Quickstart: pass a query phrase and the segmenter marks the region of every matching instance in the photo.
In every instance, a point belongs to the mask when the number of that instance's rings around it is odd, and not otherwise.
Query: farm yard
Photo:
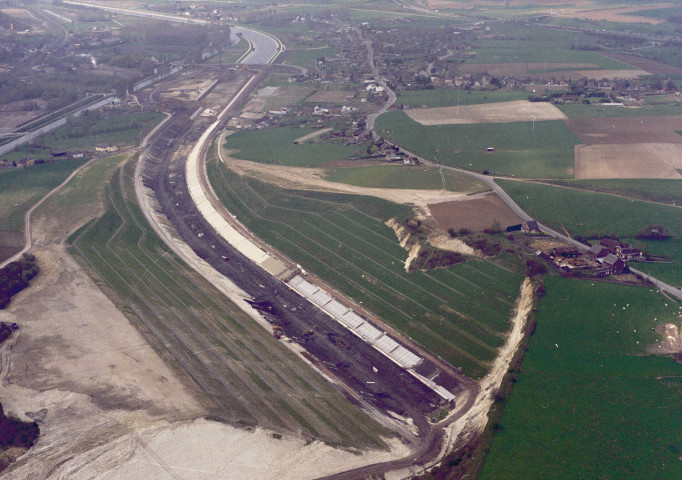
[[[271,245],[297,261],[305,268],[367,308],[384,321],[420,343],[423,347],[475,378],[483,376],[504,340],[513,304],[522,279],[518,264],[499,264],[489,260],[472,258],[452,267],[425,272],[406,273],[403,266],[407,253],[398,243],[395,233],[383,223],[389,219],[411,217],[410,208],[374,198],[317,192],[285,190],[256,180],[238,176],[223,165],[212,161],[208,166],[213,188],[229,210],[252,231]]]
[[[406,111],[407,115],[413,120],[423,125],[441,125],[464,124],[495,123],[557,120],[566,119],[565,115],[552,104],[544,102],[530,102],[526,100],[517,100],[519,101],[488,103],[477,105],[470,105],[421,109],[411,109]]]
[[[132,182],[134,163],[128,163],[125,169],[116,173],[106,190],[107,210],[103,216],[87,224],[72,235],[70,251],[128,316],[153,345],[166,347],[169,361],[188,373],[204,392],[206,401],[213,402],[214,415],[237,425],[266,427],[275,431],[299,433],[309,439],[317,438],[333,445],[385,447],[381,436],[388,432],[367,418],[332,385],[310,368],[247,315],[206,282],[201,276],[183,264],[156,236],[133,201]],[[277,361],[277,369],[269,364]]]
[[[467,198],[461,200],[428,205],[431,214],[439,225],[446,230],[453,229],[457,231],[461,229],[468,229],[472,231],[482,231],[489,228],[498,221],[502,230],[509,226],[518,224],[523,222],[497,195],[487,195]]]
[[[377,120],[377,132],[386,139],[420,156],[443,164],[481,172],[485,170],[498,175],[537,178],[573,178],[574,156],[574,145],[581,142],[561,120],[546,121],[498,123],[486,124],[484,128],[477,124],[451,125],[422,125],[409,118],[403,111],[393,111],[380,116]],[[494,147],[494,152],[487,151],[489,147]]]
[[[573,235],[600,237],[609,234],[615,235],[632,244],[643,243],[647,253],[668,257],[673,263],[660,264],[636,263],[635,267],[673,285],[682,285],[681,265],[682,261],[682,216],[679,207],[662,205],[605,194],[549,186],[517,181],[497,180],[498,184],[528,213],[542,222],[558,230],[565,228]],[[637,232],[652,224],[664,225],[670,232],[671,238],[663,241],[643,241],[635,238]],[[670,192],[679,192],[679,187],[675,189],[676,182],[667,180],[666,184]]]
[[[680,365],[670,356],[645,355],[648,351],[657,350],[664,340],[660,332],[665,324],[680,325],[680,306],[662,295],[647,288],[573,280],[551,275],[546,282],[547,294],[540,303],[536,328],[504,413],[496,428],[496,434],[479,479],[582,478],[674,479],[682,477],[682,463],[679,459],[682,442],[682,417],[677,414],[681,390]]]

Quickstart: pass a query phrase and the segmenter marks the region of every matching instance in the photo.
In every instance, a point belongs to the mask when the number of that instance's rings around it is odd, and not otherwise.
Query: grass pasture
[[[542,222],[558,228],[565,227],[574,235],[592,235],[602,233],[613,233],[623,237],[634,237],[638,231],[651,224],[661,224],[667,226],[672,236],[682,236],[682,214],[679,208],[660,205],[591,192],[581,191],[511,180],[497,180],[498,184],[528,213]]]
[[[326,47],[322,48],[298,48],[286,51],[283,63],[303,67],[310,71],[314,70],[316,61],[325,57],[334,55],[335,51],[333,47]]]
[[[328,170],[325,179],[330,181],[371,188],[398,188],[434,190],[440,189],[471,194],[489,190],[488,186],[468,175],[437,168],[394,165],[383,165],[354,168],[340,168]]]
[[[162,114],[155,112],[145,112],[111,117],[95,120],[90,127],[90,132],[81,136],[74,133],[74,136],[69,136],[68,127],[61,127],[53,132],[40,137],[38,142],[42,145],[57,149],[92,149],[99,144],[109,145],[113,144],[122,145],[139,144],[145,133],[149,131],[162,119]]]
[[[336,445],[382,447],[383,443],[379,436],[388,433],[364,415],[331,385],[173,254],[149,227],[133,199],[132,178],[134,163],[130,161],[123,172],[118,171],[106,189],[107,210],[104,215],[82,227],[71,236],[70,251],[121,308],[169,361],[188,373],[203,391],[219,405],[216,415],[238,425],[257,425],[279,431],[292,431]]]
[[[641,200],[672,204],[682,205],[682,180],[656,179],[609,179],[607,180],[558,180],[551,183],[572,188],[577,188],[596,192],[609,193],[613,194]]]
[[[662,322],[679,321],[678,306],[650,289],[595,282],[579,281],[553,276],[547,279],[547,293],[540,303],[536,328],[489,453],[478,478],[482,480],[497,479],[566,479],[589,478],[612,479],[674,479],[682,477],[682,417],[679,413],[679,399],[682,394],[681,367],[670,357],[645,356],[646,346],[658,339],[653,329]]]
[[[389,140],[424,158],[445,164],[475,171],[487,170],[494,174],[512,176],[536,178],[573,178],[574,145],[581,142],[561,120],[549,121],[499,123],[495,124],[447,125],[424,126],[410,119],[403,111],[387,112],[377,119],[377,132]],[[486,152],[487,147],[495,147],[495,152]]]
[[[315,128],[300,128],[279,127],[260,130],[244,130],[235,133],[226,138],[225,148],[238,151],[230,154],[236,158],[263,163],[279,164],[287,166],[316,167],[330,160],[342,160],[353,157],[360,157],[366,155],[365,145],[347,146],[337,143],[319,143],[294,145],[294,140],[314,132]]]
[[[70,159],[48,164],[41,164],[25,169],[14,169],[6,171],[0,174],[0,230],[23,231],[23,216],[35,203],[52,189],[62,182],[78,167],[85,163],[86,159]]]
[[[406,274],[403,266],[408,253],[399,246],[396,236],[383,222],[389,218],[411,216],[410,208],[374,198],[314,192],[290,191],[238,176],[222,165],[214,161],[207,166],[213,187],[227,208],[261,238],[375,313],[387,322],[455,366],[461,367],[465,374],[478,378],[485,374],[509,326],[508,320],[522,278],[520,274],[489,261],[474,258],[450,268]]]

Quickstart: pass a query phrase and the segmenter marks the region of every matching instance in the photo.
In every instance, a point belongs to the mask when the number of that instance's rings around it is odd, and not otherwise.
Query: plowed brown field
[[[575,150],[575,178],[580,179],[635,178],[661,178],[682,179],[678,169],[682,169],[682,143],[646,143],[624,144],[576,145]]]
[[[471,198],[435,204],[429,204],[428,207],[433,217],[440,226],[445,229],[453,228],[457,230],[465,228],[475,231],[481,231],[492,226],[495,221],[499,221],[502,228],[523,222],[496,194],[487,193],[482,195]]]
[[[569,119],[564,122],[580,139],[585,145],[610,144],[657,143],[682,143],[682,136],[675,131],[682,131],[682,116],[643,116],[641,117],[592,118]]]

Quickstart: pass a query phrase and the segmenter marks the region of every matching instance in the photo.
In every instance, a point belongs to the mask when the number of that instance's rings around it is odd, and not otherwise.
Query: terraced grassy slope
[[[126,168],[123,180],[117,172],[106,191],[108,209],[102,217],[84,226],[71,237],[70,251],[99,282],[164,356],[187,372],[206,394],[217,403],[216,415],[241,425],[258,425],[281,431],[293,431],[334,444],[358,447],[383,445],[380,435],[389,433],[374,423],[332,386],[168,250],[149,227],[134,201],[130,188],[133,163]]]
[[[407,252],[400,247],[393,231],[382,223],[389,218],[410,216],[412,212],[407,207],[368,197],[285,190],[251,179],[241,178],[221,164],[214,161],[209,164],[209,175],[214,188],[229,210],[259,236],[355,300],[361,302],[385,321],[419,342],[423,346],[473,377],[480,377],[486,373],[498,347],[503,344],[510,314],[522,277],[516,271],[489,261],[473,258],[453,267],[427,272],[404,273],[404,262]]]

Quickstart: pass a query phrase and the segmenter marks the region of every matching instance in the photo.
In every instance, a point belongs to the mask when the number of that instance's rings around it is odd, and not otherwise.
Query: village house
[[[536,235],[541,234],[541,231],[536,221],[534,220],[531,220],[524,222],[521,227],[522,230],[528,235]]]

